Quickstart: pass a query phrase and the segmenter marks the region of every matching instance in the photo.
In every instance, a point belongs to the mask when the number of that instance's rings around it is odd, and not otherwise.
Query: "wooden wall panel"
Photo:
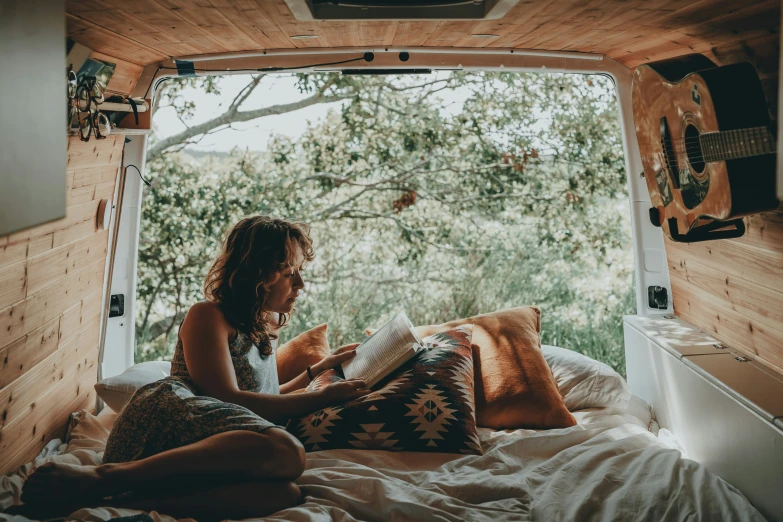
[[[106,97],[113,94],[130,95],[133,89],[138,81],[143,69],[143,66],[97,52],[93,52],[89,57],[99,60],[115,64],[115,68],[106,90]]]
[[[28,370],[56,351],[58,346],[61,317],[57,317],[4,348],[0,353],[2,360],[2,367],[0,367],[0,390],[23,375]]]
[[[666,240],[666,250],[670,270],[674,311],[685,320],[713,334],[720,340],[783,373],[783,212],[769,212],[744,218],[747,230],[742,238],[691,244],[681,244]],[[759,73],[772,116],[777,114],[778,94],[779,33],[777,29],[764,31],[765,26],[756,19],[767,8],[774,8],[778,22],[780,3],[765,1],[745,4],[730,15],[711,17],[692,6],[679,14],[709,33],[716,44],[709,49],[695,48],[720,65],[748,61],[753,63]],[[744,32],[741,43],[727,40],[719,27],[730,23]],[[669,23],[676,24],[675,17]]]
[[[101,313],[103,306],[103,284],[108,253],[108,231],[98,231],[96,225],[97,205],[102,198],[113,199],[125,136],[118,135],[85,143],[74,137],[69,138],[68,169],[64,176],[67,188],[67,213],[65,218],[0,238],[0,473],[5,473],[32,459],[50,439],[63,436],[70,412],[78,409],[95,407],[93,385],[97,379]]]
[[[690,244],[681,244],[666,240],[666,248],[671,278],[674,312],[685,320],[713,334],[728,345],[748,354],[783,373],[783,213],[772,212],[745,217],[747,232],[742,238]]]

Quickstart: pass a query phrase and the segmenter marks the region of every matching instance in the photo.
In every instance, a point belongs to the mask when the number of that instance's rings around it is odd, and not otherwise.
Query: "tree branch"
[[[231,103],[227,112],[233,111],[236,112],[241,104],[245,101],[259,84],[264,75],[258,75],[252,77],[252,81],[244,87],[237,95]]]
[[[168,332],[175,325],[183,320],[187,312],[179,312],[174,315],[167,317],[154,323],[149,327],[148,334],[149,335],[144,338],[147,343],[151,342],[162,335]]]
[[[352,95],[326,95],[321,91],[309,97],[292,103],[275,105],[259,109],[247,111],[238,111],[234,108],[230,108],[222,114],[212,119],[189,128],[179,133],[160,140],[150,147],[147,154],[148,163],[161,155],[168,149],[194,137],[205,134],[218,127],[232,123],[247,121],[272,115],[279,115],[294,111],[317,104],[334,102],[352,98]],[[324,85],[324,89],[329,87]]]

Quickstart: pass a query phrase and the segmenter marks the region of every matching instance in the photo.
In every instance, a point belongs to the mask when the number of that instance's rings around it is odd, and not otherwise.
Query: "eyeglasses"
[[[74,118],[79,116],[81,112],[87,115],[78,118],[79,136],[82,141],[89,141],[93,133],[97,139],[105,139],[110,133],[114,125],[107,116],[98,110],[98,105],[104,101],[104,88],[97,80],[95,76],[85,76],[79,84],[76,75],[69,66],[67,73],[68,88],[67,90],[69,107],[68,116],[68,128],[70,128]]]
[[[77,115],[78,111],[75,100],[78,82],[76,74],[72,69],[70,64],[67,70],[67,94],[68,104],[67,123],[69,130],[71,127],[75,116]]]
[[[79,124],[79,135],[81,140],[86,142],[89,141],[93,133],[96,139],[105,139],[110,133],[114,125],[105,114],[97,110],[97,104],[93,110],[88,110],[84,118],[80,119]]]
[[[92,102],[95,102],[96,105],[104,102],[104,90],[102,85],[97,81],[95,76],[85,76],[84,78],[77,88],[75,96],[77,106],[80,111],[88,111]]]
[[[67,94],[68,98],[74,98],[76,94],[77,87],[78,81],[76,74],[72,69],[72,65],[69,65],[67,72]]]

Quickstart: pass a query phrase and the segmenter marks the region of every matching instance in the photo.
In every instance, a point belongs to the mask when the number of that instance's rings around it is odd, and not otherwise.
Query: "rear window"
[[[191,304],[201,299],[203,278],[226,230],[243,215],[270,214],[311,224],[317,257],[304,272],[306,284],[290,324],[281,332],[281,342],[326,321],[331,347],[362,340],[365,328],[379,326],[403,308],[415,324],[429,324],[525,304],[536,305],[542,309],[542,342],[569,348],[603,361],[624,374],[621,315],[635,312],[628,200],[617,105],[612,80],[600,75],[521,73],[441,72],[429,75],[385,76],[343,76],[336,73],[259,77],[243,76],[168,82],[154,121],[155,134],[146,169],[152,185],[144,195],[139,266],[136,361],[171,358],[176,341],[177,325]],[[238,110],[221,125],[214,124],[239,100]],[[247,112],[258,117],[238,122]]]

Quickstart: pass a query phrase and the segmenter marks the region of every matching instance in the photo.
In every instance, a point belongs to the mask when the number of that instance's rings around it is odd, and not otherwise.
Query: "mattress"
[[[574,412],[578,425],[563,430],[479,430],[484,456],[474,456],[357,450],[332,450],[309,453],[306,471],[297,481],[304,496],[303,505],[282,511],[262,520],[311,521],[406,521],[410,520],[477,521],[668,520],[727,520],[760,521],[764,519],[739,491],[695,462],[684,457],[669,432],[658,430],[647,403],[633,396],[627,409],[600,408]],[[56,440],[46,446],[37,460],[20,468],[16,474],[0,479],[0,509],[18,503],[23,480],[36,467],[50,460],[85,465],[99,465],[115,413],[105,409],[98,417],[81,410],[67,445]],[[68,519],[99,521],[142,512],[127,509],[93,508],[74,511]],[[166,513],[150,512],[155,521],[174,522]],[[11,520],[11,516],[0,513],[0,520]]]

